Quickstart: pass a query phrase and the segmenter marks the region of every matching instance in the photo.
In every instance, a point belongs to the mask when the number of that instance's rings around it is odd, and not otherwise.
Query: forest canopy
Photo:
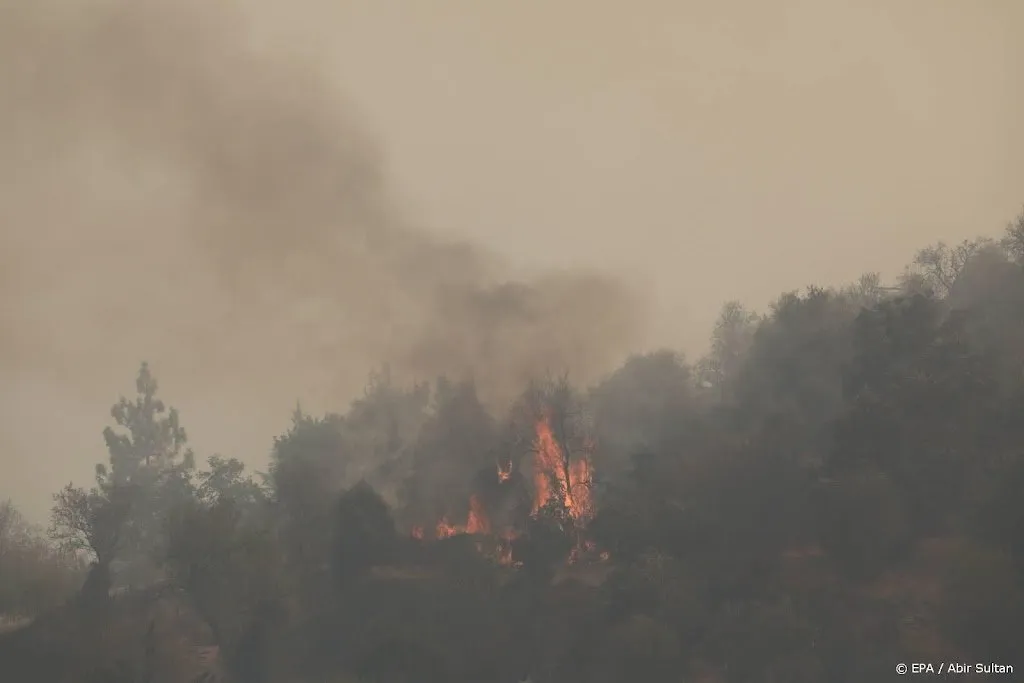
[[[109,454],[90,483],[71,483],[56,493],[49,529],[32,529],[9,503],[0,507],[0,610],[11,622],[0,636],[0,671],[18,680],[189,681],[223,679],[251,683],[286,681],[491,682],[535,681],[858,682],[889,676],[895,662],[966,661],[1012,665],[1024,646],[1024,449],[1024,212],[997,239],[923,248],[894,286],[869,273],[849,286],[784,293],[762,314],[731,301],[723,306],[707,355],[691,362],[670,349],[634,355],[592,387],[557,372],[530,383],[503,413],[485,406],[471,380],[440,377],[405,385],[380,368],[348,409],[320,416],[296,409],[289,429],[274,440],[268,472],[250,472],[240,460],[212,454],[197,459],[178,411],[166,405],[150,368],[142,362],[133,395],[117,401],[103,435]]]

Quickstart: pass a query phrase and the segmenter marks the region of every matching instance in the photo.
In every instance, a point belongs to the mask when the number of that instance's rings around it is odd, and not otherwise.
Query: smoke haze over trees
[[[212,455],[198,468],[178,413],[164,403],[148,364],[139,368],[134,398],[120,398],[110,413],[117,426],[104,431],[109,459],[97,465],[95,487],[68,486],[55,494],[49,543],[8,504],[0,509],[0,600],[15,622],[0,640],[0,667],[33,680],[200,681],[520,681],[856,681],[884,679],[898,662],[959,661],[989,666],[966,679],[986,681],[1023,651],[1018,622],[1024,615],[1024,512],[1018,490],[1024,476],[1019,414],[1024,405],[1024,253],[1019,246],[1023,212],[1001,238],[922,248],[897,286],[882,286],[874,273],[838,290],[815,287],[781,295],[764,316],[730,302],[723,306],[708,355],[692,363],[668,350],[634,356],[589,387],[560,374],[535,379],[503,411],[486,408],[471,380],[401,381],[386,371],[372,373],[363,395],[342,412],[316,416],[295,408],[290,429],[275,440],[267,473],[250,473],[239,460]]]
[[[255,373],[263,384],[321,397],[351,395],[369,366],[386,361],[397,378],[426,379],[442,373],[472,378],[490,403],[510,400],[517,386],[540,368],[568,368],[586,377],[604,369],[638,337],[644,317],[640,301],[626,285],[598,272],[554,270],[519,278],[498,256],[470,243],[434,237],[396,211],[374,143],[316,65],[276,53],[268,57],[248,45],[245,22],[233,10],[201,3],[7,2],[1,12],[0,139],[4,148],[3,219],[2,354],[4,373],[73,386],[85,384],[99,367],[110,368],[143,347],[198,384],[225,386]],[[78,282],[70,300],[63,283]],[[295,385],[297,365],[307,386]],[[59,319],[39,314],[59,309]]]
[[[188,414],[194,443],[265,467],[267,443],[296,399],[318,413],[347,403],[361,388],[367,369],[388,361],[395,376],[429,381],[433,372],[472,372],[488,405],[513,398],[522,376],[569,366],[577,380],[593,380],[630,350],[666,345],[701,356],[720,301],[735,299],[761,310],[777,290],[854,280],[862,269],[879,270],[889,281],[919,245],[940,238],[954,245],[981,226],[998,226],[1019,202],[1021,100],[1015,77],[1021,60],[1017,3],[939,0],[921,7],[877,1],[780,4],[642,1],[631,9],[566,0],[542,5],[444,1],[435,11],[410,0],[276,3],[252,0],[217,3],[95,0],[15,0],[0,7],[0,222],[0,313],[3,317],[0,437],[10,492],[33,521],[46,519],[42,501],[67,472],[86,478],[90,470],[71,452],[140,358],[147,358]],[[49,452],[45,467],[32,453]]]

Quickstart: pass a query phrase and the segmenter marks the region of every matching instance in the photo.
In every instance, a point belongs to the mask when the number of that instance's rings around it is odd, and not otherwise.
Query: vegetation
[[[440,379],[431,385],[401,386],[381,371],[346,413],[315,417],[296,410],[290,430],[275,440],[269,473],[253,477],[238,460],[212,456],[198,469],[177,415],[157,398],[157,383],[143,363],[133,399],[121,399],[104,434],[110,457],[89,489],[69,485],[56,495],[49,540],[26,526],[11,505],[0,506],[0,612],[35,618],[0,635],[0,672],[31,681],[192,681],[204,676],[248,683],[353,681],[465,683],[671,681],[698,683],[859,683],[889,676],[897,662],[979,661],[1023,665],[1024,630],[1024,429],[1024,213],[999,242],[982,240],[922,249],[897,288],[884,288],[873,274],[839,290],[814,287],[781,296],[764,316],[731,302],[724,307],[707,357],[690,364],[668,350],[635,356],[595,387],[577,387],[565,376],[533,384],[501,415],[484,408],[471,383]],[[198,646],[216,665],[198,662]]]

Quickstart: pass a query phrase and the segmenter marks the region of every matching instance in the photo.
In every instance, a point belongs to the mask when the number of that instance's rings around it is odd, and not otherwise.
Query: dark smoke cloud
[[[441,240],[394,208],[381,155],[355,107],[340,96],[315,61],[260,44],[245,19],[260,8],[187,0],[15,0],[0,5],[0,456],[6,482],[3,490],[37,518],[45,511],[49,493],[71,478],[83,481],[103,454],[100,434],[108,406],[130,386],[140,360],[152,361],[169,402],[180,407],[200,452],[217,449],[260,463],[298,398],[311,410],[343,409],[374,367],[386,362],[397,380],[427,380],[440,373],[475,377],[484,399],[499,405],[518,392],[526,375],[564,367],[582,380],[616,361],[634,337],[641,317],[635,296],[619,282],[596,273],[549,272],[521,277],[497,256],[474,245]]]
[[[218,380],[249,388],[283,373],[347,384],[373,364],[388,361],[399,376],[429,377],[441,372],[474,374],[485,390],[500,394],[532,371],[565,366],[583,375],[604,367],[627,347],[640,323],[636,300],[621,284],[599,274],[553,273],[511,282],[509,267],[474,245],[445,243],[397,214],[389,200],[381,157],[355,113],[313,64],[255,48],[242,15],[219,3],[26,1],[5,4],[0,17],[0,164],[3,255],[4,365],[54,373],[70,384],[144,356],[215,386]]]

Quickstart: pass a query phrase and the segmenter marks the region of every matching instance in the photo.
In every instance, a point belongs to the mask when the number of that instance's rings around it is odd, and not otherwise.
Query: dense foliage
[[[0,611],[39,615],[32,625],[0,637],[0,666],[38,680],[190,680],[171,660],[189,657],[191,644],[217,647],[220,676],[244,683],[354,680],[421,683],[603,682],[858,683],[889,677],[896,662],[977,661],[1024,665],[1024,496],[1024,214],[999,242],[984,240],[924,248],[897,287],[883,287],[873,274],[839,290],[815,287],[781,296],[764,316],[732,303],[724,306],[708,355],[691,365],[667,350],[633,357],[594,388],[577,387],[563,376],[532,384],[512,408],[498,412],[482,405],[471,382],[445,380],[407,387],[378,372],[346,413],[314,417],[297,410],[290,430],[275,440],[269,473],[253,478],[237,460],[213,456],[197,470],[175,411],[164,408],[146,364],[140,369],[135,400],[121,399],[112,412],[118,427],[104,432],[111,457],[89,490],[70,485],[56,495],[51,532],[63,554],[19,526],[14,509],[0,508]],[[74,572],[67,558],[88,556],[92,567],[77,598],[55,610]]]

